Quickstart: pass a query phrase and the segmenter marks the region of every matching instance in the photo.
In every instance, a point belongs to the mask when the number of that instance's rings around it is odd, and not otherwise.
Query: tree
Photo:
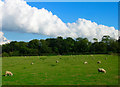
[[[70,37],[68,37],[64,39],[62,38],[64,37],[50,38],[49,38],[45,40],[41,39],[41,40],[34,39],[28,42],[22,42],[24,41],[16,42],[18,41],[13,41],[7,44],[2,45],[2,50],[3,56],[26,56],[24,55],[29,56],[27,55],[32,56],[45,55],[58,54],[56,55],[61,54],[78,54],[95,53],[106,53],[113,52],[115,53],[120,52],[120,38],[119,36],[119,40],[116,40],[112,38],[109,36],[103,36],[101,41],[99,43],[97,39],[98,38],[93,38],[94,42],[89,42],[87,38],[80,38],[82,37],[76,38],[76,40]]]
[[[56,46],[59,52],[59,54],[63,54],[64,52],[64,46],[63,48],[64,44],[64,41],[62,37],[57,37],[56,42]]]
[[[80,38],[80,37],[76,39],[76,43],[75,48],[78,53],[83,53],[88,52],[91,44],[88,40],[87,38]]]
[[[107,45],[105,43],[101,42],[99,42],[99,44],[97,48],[96,49],[97,53],[106,53],[107,51]]]
[[[6,52],[3,52],[2,55],[4,57],[8,57],[10,55]]]
[[[116,39],[114,39],[109,36],[103,36],[102,41],[103,42],[107,45],[107,50],[108,52],[112,52],[116,53],[118,48],[118,43]]]
[[[108,51],[115,53],[119,52],[118,51],[118,41],[114,39],[111,38],[109,41],[108,47]]]
[[[35,39],[31,40],[28,44],[28,47],[34,49],[38,49],[39,48],[41,43],[40,40]]]
[[[57,42],[56,44],[57,40],[54,38],[50,38],[46,39],[46,40],[48,44],[48,47],[50,47],[52,51],[53,54],[59,54],[59,51],[57,47]]]
[[[93,38],[94,43],[95,42],[98,42],[98,39],[97,38]]]
[[[2,53],[2,46],[0,44],[0,56]]]
[[[110,36],[106,35],[102,37],[102,42],[109,44],[110,38]]]
[[[68,54],[70,54],[74,52],[74,49],[75,43],[74,39],[70,38],[72,37],[67,37],[69,38],[64,39],[64,52]]]
[[[90,52],[93,53],[97,53],[98,49],[97,49],[99,45],[99,42],[95,42],[91,44],[90,48]]]
[[[40,44],[41,42],[39,51],[42,53],[52,53],[52,49],[48,46],[48,44],[46,40],[40,40]]]
[[[118,42],[118,47],[117,51],[119,54],[120,56],[120,35],[119,38],[117,42]]]

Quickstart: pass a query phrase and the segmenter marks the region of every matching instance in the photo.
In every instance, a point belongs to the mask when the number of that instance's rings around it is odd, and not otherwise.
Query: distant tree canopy
[[[95,42],[91,42],[86,38],[81,38],[81,37],[74,39],[70,37],[66,37],[68,38],[63,39],[63,37],[52,38],[48,38],[44,40],[42,39],[40,40],[34,39],[28,42],[22,42],[24,41],[16,42],[18,41],[13,41],[7,44],[2,45],[2,56],[32,56],[49,55],[63,55],[80,54],[102,54],[115,53],[119,53],[120,51],[120,37],[119,40],[112,39],[110,36],[103,36],[101,41],[97,42],[99,41],[95,38],[93,38],[93,41]]]

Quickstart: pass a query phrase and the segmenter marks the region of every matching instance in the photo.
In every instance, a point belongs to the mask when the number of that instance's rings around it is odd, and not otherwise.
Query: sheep
[[[33,63],[32,61],[31,65],[35,64]]]
[[[98,68],[98,72],[101,72],[106,73],[106,70],[102,68]]]
[[[99,64],[102,62],[100,61],[96,62]]]
[[[13,73],[9,71],[6,71],[5,74],[5,76],[10,75],[8,76],[13,76]]]
[[[58,59],[57,61],[56,59],[56,63],[59,63]]]
[[[92,56],[94,55],[89,55]]]
[[[85,61],[84,64],[88,64],[89,63]]]

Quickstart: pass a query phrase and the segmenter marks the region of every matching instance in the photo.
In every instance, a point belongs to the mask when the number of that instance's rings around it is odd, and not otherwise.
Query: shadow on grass
[[[39,58],[42,60],[48,59],[46,58]]]
[[[55,65],[55,64],[51,64],[52,67],[57,65]]]
[[[1,75],[4,76],[6,75]]]

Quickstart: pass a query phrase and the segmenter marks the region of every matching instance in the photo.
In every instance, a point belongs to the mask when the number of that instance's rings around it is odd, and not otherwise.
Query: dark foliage
[[[40,40],[35,39],[28,42],[23,42],[21,41],[22,42],[13,41],[7,44],[2,45],[2,51],[1,50],[0,52],[2,52],[2,57],[3,56],[32,56],[49,55],[67,55],[84,54],[95,54],[93,53],[102,54],[115,53],[119,53],[120,51],[120,37],[119,40],[116,40],[112,38],[109,36],[103,36],[101,41],[97,42],[99,41],[95,38],[93,38],[93,41],[95,42],[91,42],[86,38],[81,38],[81,37],[74,39],[70,37],[64,39],[61,37],[53,38],[49,38],[45,40],[42,39]]]

